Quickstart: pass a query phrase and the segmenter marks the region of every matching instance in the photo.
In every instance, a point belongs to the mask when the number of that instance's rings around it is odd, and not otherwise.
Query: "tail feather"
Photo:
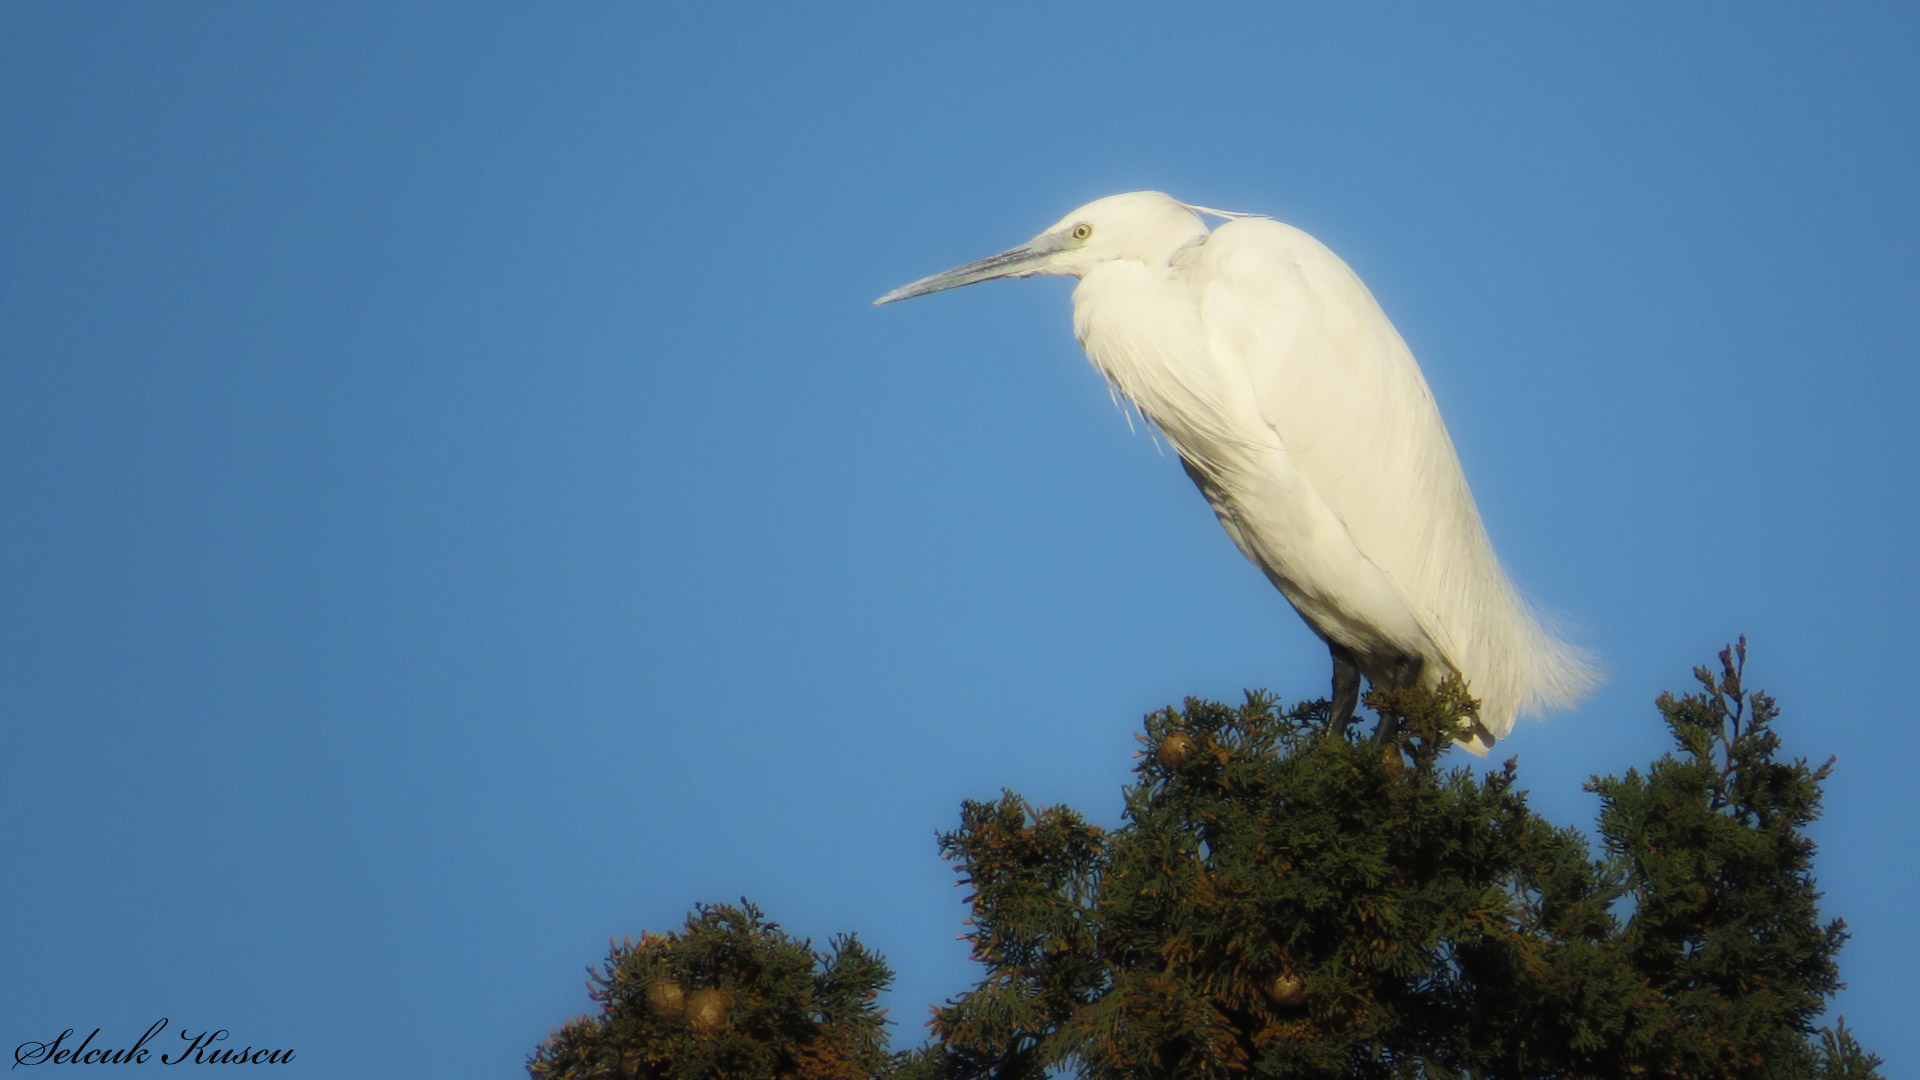
[[[1505,641],[1484,643],[1479,655],[1487,661],[1481,665],[1465,665],[1468,691],[1481,701],[1479,721],[1471,733],[1459,741],[1469,752],[1484,756],[1496,740],[1510,734],[1518,715],[1569,707],[1588,695],[1601,679],[1592,653],[1571,643],[1541,623],[1541,619],[1514,594],[1512,616],[1501,620]]]

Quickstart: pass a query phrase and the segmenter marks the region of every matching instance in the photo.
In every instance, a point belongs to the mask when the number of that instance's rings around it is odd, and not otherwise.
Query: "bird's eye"
[[[1090,238],[1093,230],[1090,224],[1082,223],[1075,226],[1072,230],[1071,235],[1073,239],[1080,241],[1084,241]]]

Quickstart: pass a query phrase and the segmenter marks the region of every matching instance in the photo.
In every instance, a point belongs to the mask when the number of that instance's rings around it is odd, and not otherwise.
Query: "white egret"
[[[1170,442],[1234,543],[1270,580],[1329,648],[1333,662],[1333,724],[1340,731],[1351,720],[1362,676],[1378,685],[1434,684],[1457,672],[1482,704],[1478,724],[1461,741],[1478,754],[1510,731],[1517,713],[1570,704],[1592,686],[1595,676],[1583,652],[1546,630],[1515,590],[1494,554],[1431,392],[1406,345],[1361,280],[1332,252],[1304,232],[1271,219],[1206,210],[1155,192],[1136,192],[1089,202],[1020,247],[911,283],[878,299],[883,304],[995,278],[1056,274],[1080,279],[1073,293],[1074,331],[1091,362]],[[1228,219],[1210,232],[1201,214]]]

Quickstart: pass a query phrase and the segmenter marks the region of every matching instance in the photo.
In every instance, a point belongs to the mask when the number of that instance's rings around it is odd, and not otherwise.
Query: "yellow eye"
[[[1071,233],[1072,238],[1079,241],[1084,241],[1090,238],[1093,230],[1089,224],[1082,223],[1075,226]]]

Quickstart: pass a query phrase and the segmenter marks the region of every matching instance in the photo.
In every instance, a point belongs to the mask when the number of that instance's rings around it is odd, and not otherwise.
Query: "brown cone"
[[[1305,983],[1299,976],[1289,973],[1282,973],[1274,978],[1267,987],[1267,996],[1272,1003],[1282,1008],[1296,1008],[1305,1002]]]
[[[687,995],[685,1005],[685,1019],[690,1028],[699,1034],[710,1034],[725,1028],[728,1020],[728,996],[725,991],[710,988],[697,990]]]
[[[645,998],[648,1011],[658,1020],[671,1021],[680,1019],[685,1011],[686,996],[680,985],[670,978],[659,978],[647,986],[645,993]]]
[[[1181,732],[1173,732],[1163,738],[1156,749],[1156,758],[1163,767],[1170,770],[1178,768],[1193,749],[1194,741],[1191,736]]]

